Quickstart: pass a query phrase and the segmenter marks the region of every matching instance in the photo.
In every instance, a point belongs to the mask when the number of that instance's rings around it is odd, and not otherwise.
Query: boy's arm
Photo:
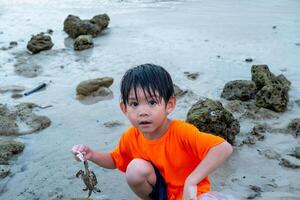
[[[210,149],[205,157],[198,165],[194,170],[187,178],[185,182],[184,189],[183,198],[184,200],[189,199],[196,199],[197,189],[197,185],[198,183],[212,172],[226,160],[231,154],[233,150],[231,145],[227,142],[225,141],[220,144]]]
[[[110,169],[116,169],[116,166],[114,161],[112,157],[110,152],[102,152],[92,151],[91,154],[92,152],[90,159],[88,160],[90,160],[96,164],[102,167]]]

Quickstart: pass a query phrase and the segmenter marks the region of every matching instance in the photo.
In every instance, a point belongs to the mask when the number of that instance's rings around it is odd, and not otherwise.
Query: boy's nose
[[[141,117],[147,116],[149,115],[145,112],[140,112],[139,115]]]
[[[147,110],[146,106],[141,106],[139,110],[139,114],[138,112],[139,116],[147,116],[148,114],[148,108]]]

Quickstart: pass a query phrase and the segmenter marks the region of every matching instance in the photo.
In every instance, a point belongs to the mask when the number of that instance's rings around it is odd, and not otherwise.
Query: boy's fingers
[[[81,153],[85,154],[86,148],[86,146],[84,145],[74,145],[72,148],[72,153],[75,155],[79,153]]]

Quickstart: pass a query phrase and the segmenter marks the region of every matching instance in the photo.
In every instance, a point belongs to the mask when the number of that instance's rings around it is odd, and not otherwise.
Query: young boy
[[[174,110],[176,103],[172,79],[167,71],[163,68],[159,66],[151,64],[144,64],[128,70],[123,77],[121,83],[121,100],[120,107],[123,112],[130,121],[132,126],[124,132],[117,147],[111,152],[97,152],[84,145],[75,145],[72,149],[74,156],[81,152],[84,156],[84,159],[92,161],[102,167],[112,169],[117,168],[125,173],[127,182],[134,193],[142,199],[147,200],[197,200],[201,194],[210,191],[210,184],[208,175],[225,161],[233,151],[231,145],[221,138],[213,135],[201,132],[194,126],[182,121],[168,118],[168,115]]]

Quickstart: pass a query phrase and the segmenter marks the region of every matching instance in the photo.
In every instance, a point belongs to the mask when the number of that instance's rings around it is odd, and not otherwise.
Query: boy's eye
[[[158,103],[154,100],[150,100],[148,103],[151,105],[156,105]]]
[[[128,104],[132,107],[134,107],[138,106],[138,102],[131,102]]]

